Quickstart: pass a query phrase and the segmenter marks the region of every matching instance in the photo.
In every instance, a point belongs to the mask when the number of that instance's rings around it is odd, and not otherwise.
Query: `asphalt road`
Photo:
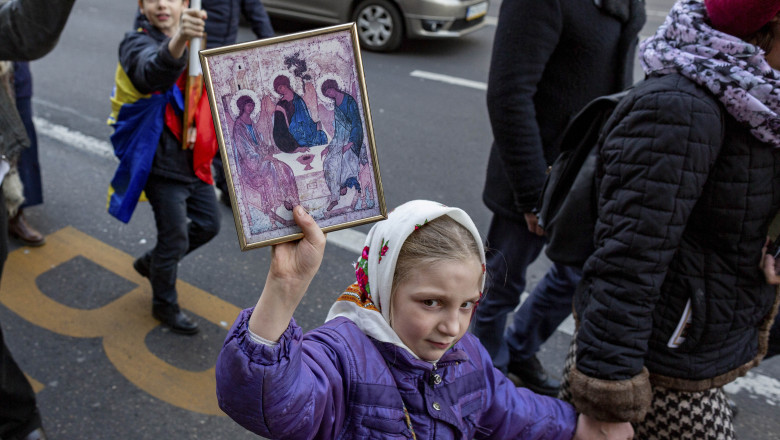
[[[150,289],[147,281],[137,276],[129,264],[154,243],[154,223],[149,205],[141,205],[129,224],[120,223],[105,212],[106,189],[117,162],[102,153],[111,131],[105,124],[117,58],[117,45],[135,17],[135,2],[78,1],[56,51],[32,65],[35,84],[34,108],[38,125],[46,204],[25,211],[30,221],[48,235],[48,244],[38,250],[14,246],[5,270],[0,297],[0,321],[13,354],[35,385],[44,422],[51,439],[256,438],[219,413],[215,403],[213,365],[227,329],[240,309],[254,305],[262,287],[269,260],[269,249],[240,252],[231,211],[222,205],[222,232],[210,243],[183,260],[179,268],[181,304],[195,315],[203,331],[193,338],[166,332],[150,315]],[[388,208],[417,197],[431,199],[466,209],[484,234],[491,216],[480,200],[491,135],[485,107],[485,86],[495,25],[490,26],[459,40],[406,42],[393,54],[362,53],[381,173]],[[776,405],[780,404],[780,362],[774,359],[755,370],[759,375],[731,390],[742,411],[736,421],[740,439],[780,439]],[[347,238],[328,246],[323,266],[294,318],[306,329],[319,325],[336,295],[353,280],[351,264],[356,257]],[[561,371],[571,328],[565,324],[544,347],[540,357],[552,372]],[[659,25],[671,1],[651,0],[645,36]],[[543,258],[529,272],[533,283],[541,277],[548,264]],[[279,32],[308,29],[305,25],[273,21]],[[499,2],[491,2],[489,17],[497,16]],[[429,79],[431,74],[446,75],[450,82]],[[240,40],[252,39],[251,31],[241,29]],[[354,228],[365,234],[370,225]]]

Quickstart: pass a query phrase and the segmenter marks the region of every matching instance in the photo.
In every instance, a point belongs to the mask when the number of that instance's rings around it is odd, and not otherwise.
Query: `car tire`
[[[402,16],[399,10],[392,2],[385,0],[364,0],[357,5],[352,18],[356,22],[361,48],[368,50],[382,52],[392,51],[398,48],[403,38],[404,32],[404,26]]]

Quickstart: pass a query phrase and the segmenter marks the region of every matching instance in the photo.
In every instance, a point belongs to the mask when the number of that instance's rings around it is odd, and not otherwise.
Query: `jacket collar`
[[[456,363],[468,361],[470,359],[468,355],[461,345],[460,341],[447,351],[438,361],[434,362],[425,361],[417,358],[406,349],[389,342],[382,342],[369,336],[369,338],[381,354],[388,366],[393,366],[399,369],[412,371],[417,370],[428,372],[439,368],[443,368]]]

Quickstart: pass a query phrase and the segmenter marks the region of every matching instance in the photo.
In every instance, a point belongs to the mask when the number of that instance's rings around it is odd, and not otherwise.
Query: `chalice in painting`
[[[298,162],[305,166],[304,170],[308,171],[314,169],[311,165],[312,161],[313,161],[315,156],[312,154],[308,153],[300,156],[296,159]]]

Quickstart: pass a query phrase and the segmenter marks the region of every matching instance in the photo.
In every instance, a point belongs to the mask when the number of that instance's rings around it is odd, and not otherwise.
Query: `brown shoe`
[[[18,239],[25,244],[29,246],[41,246],[45,244],[45,237],[39,232],[29,225],[24,218],[22,210],[20,209],[15,216],[9,219],[8,228],[9,235]]]

